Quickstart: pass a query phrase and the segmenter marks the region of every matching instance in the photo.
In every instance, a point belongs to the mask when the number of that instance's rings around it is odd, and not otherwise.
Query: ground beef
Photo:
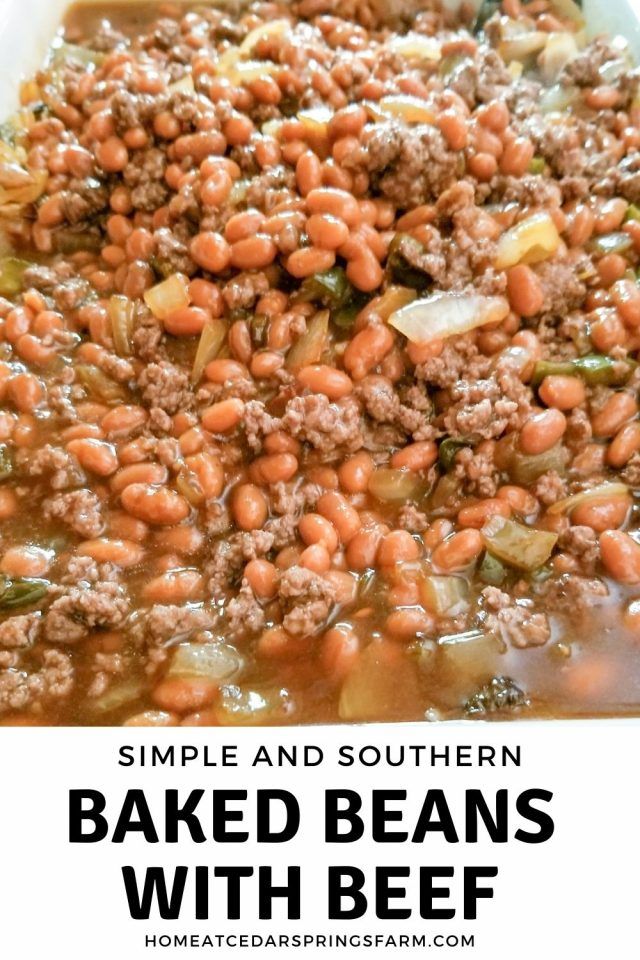
[[[10,617],[0,624],[0,647],[11,649],[18,649],[31,647],[36,641],[41,623],[41,616],[39,611],[27,614]]]
[[[567,496],[567,488],[565,480],[553,469],[542,474],[535,483],[533,492],[538,499],[547,506],[549,506]]]
[[[385,377],[374,375],[366,376],[358,385],[357,396],[363,401],[366,412],[372,419],[379,423],[392,423],[397,425],[406,433],[416,434],[425,423],[425,414],[420,410],[409,407],[402,404],[399,396],[391,382]]]
[[[558,546],[562,549],[576,557],[579,561],[583,572],[589,574],[593,574],[600,555],[598,535],[590,526],[578,525],[570,527],[559,536]]]
[[[222,296],[229,310],[250,309],[260,297],[264,295],[269,289],[269,282],[264,273],[252,273],[244,272],[237,275],[222,286]]]
[[[269,552],[273,546],[274,538],[272,533],[265,529],[248,532],[238,532],[225,539],[218,540],[212,545],[209,559],[206,565],[206,573],[209,578],[209,591],[214,599],[219,599],[234,582],[246,562],[263,556]]]
[[[488,586],[482,590],[481,595],[484,607],[491,611],[485,619],[480,618],[484,627],[494,632],[508,644],[517,648],[544,645],[551,637],[551,628],[546,614],[534,610],[531,601],[514,602],[511,596],[495,587]]]
[[[20,450],[16,456],[16,463],[28,476],[33,477],[47,476],[50,487],[56,490],[79,486],[86,481],[84,474],[74,457],[61,447],[46,444],[32,453],[28,450]]]
[[[166,156],[160,149],[150,148],[133,155],[123,173],[123,180],[130,189],[130,198],[135,209],[152,212],[165,203],[170,195],[164,177],[166,166]]]
[[[454,476],[461,481],[465,493],[477,495],[481,497],[494,497],[500,484],[500,474],[494,462],[494,453],[493,449],[484,448],[476,452],[470,447],[465,447],[458,452],[455,458]]]
[[[429,528],[429,520],[427,514],[419,510],[415,504],[409,503],[404,503],[400,509],[398,519],[398,525],[412,533],[423,533]]]
[[[270,535],[273,539],[272,548],[278,550],[295,543],[296,538],[298,518],[295,514],[289,513],[280,517],[272,518],[265,523],[264,532]]]
[[[117,629],[123,627],[131,605],[116,582],[99,582],[90,589],[75,587],[65,588],[65,592],[52,603],[45,614],[43,628],[46,639],[54,643],[73,644],[83,639],[95,628]]]
[[[98,537],[104,532],[105,522],[102,512],[102,507],[100,499],[93,491],[84,488],[54,495],[43,501],[42,508],[44,517],[49,520],[54,519],[60,520],[68,525],[75,532],[87,539]]]
[[[453,404],[447,411],[444,417],[444,425],[447,433],[456,438],[475,439],[490,439],[499,437],[508,428],[516,425],[515,416],[518,411],[518,404],[506,398],[496,380],[492,379],[473,381],[463,380],[451,387],[450,396]]]
[[[354,452],[362,447],[364,440],[362,433],[361,412],[357,401],[351,396],[333,403],[324,394],[313,394],[293,398],[288,402],[285,413],[281,421],[281,428],[296,438],[309,443],[317,450],[326,455],[336,455],[343,452]]]
[[[157,363],[150,363],[142,371],[138,379],[138,385],[142,392],[142,398],[149,408],[158,408],[171,415],[190,406],[193,401],[193,395],[191,391],[188,373],[167,361],[161,361]]]
[[[547,312],[561,318],[582,305],[586,292],[586,285],[578,278],[582,270],[591,268],[591,263],[586,255],[580,254],[576,257],[569,257],[565,260],[553,259],[542,262],[534,268],[542,287],[544,295],[543,312]]]
[[[281,575],[279,586],[279,596],[284,609],[283,626],[290,634],[300,637],[310,636],[317,632],[325,623],[336,598],[335,587],[322,577],[298,565],[293,565]]]
[[[69,182],[68,189],[62,192],[62,211],[67,222],[73,225],[79,224],[91,219],[108,208],[109,204],[109,192],[107,187],[91,177],[83,180],[73,179]]]
[[[381,193],[403,209],[434,201],[446,189],[452,185],[461,173],[461,154],[451,151],[439,129],[429,125],[406,126],[400,122],[376,123],[365,142],[369,174]]]
[[[132,627],[132,635],[138,642],[142,641],[150,647],[162,647],[185,640],[192,634],[197,631],[205,630],[211,627],[215,621],[215,616],[208,610],[204,608],[173,605],[164,605],[156,604],[142,614]]]
[[[575,620],[588,613],[591,606],[607,597],[609,593],[607,586],[603,581],[597,578],[584,577],[573,574],[566,574],[558,578],[551,578],[539,586],[538,591],[547,607],[551,610],[563,613]]]
[[[620,52],[613,49],[609,41],[603,37],[599,37],[594,40],[582,51],[565,65],[560,78],[560,82],[566,85],[576,85],[582,87],[599,87],[602,83],[600,70],[607,62],[620,59]]]
[[[446,341],[440,356],[428,360],[416,366],[415,373],[417,379],[443,389],[450,388],[463,378],[471,380],[486,378],[491,368],[491,359],[480,354],[476,346],[468,336],[460,336]]]
[[[252,449],[258,452],[261,448],[264,437],[280,429],[281,425],[280,419],[269,414],[264,403],[257,400],[251,400],[245,404],[243,415],[243,425],[247,442]]]
[[[266,618],[264,611],[247,580],[244,578],[238,592],[228,603],[226,609],[227,623],[231,634],[258,634],[264,627]]]
[[[33,672],[14,668],[0,672],[0,712],[24,709],[37,700],[41,701],[47,698],[58,699],[68,696],[73,688],[74,680],[74,671],[70,657],[63,652],[48,648],[40,654],[40,669]]]
[[[495,51],[484,45],[479,45],[474,59],[464,58],[460,64],[454,68],[448,80],[448,86],[464,99],[468,106],[472,108],[478,103],[485,103],[495,99],[504,99],[505,89],[512,84],[512,78],[500,56]]]
[[[634,452],[621,472],[620,477],[622,481],[632,487],[636,488],[640,487],[640,452]]]
[[[247,206],[256,208],[266,213],[270,213],[273,208],[282,200],[288,198],[289,191],[295,188],[295,173],[290,167],[282,165],[276,165],[260,172],[251,178],[246,195]]]

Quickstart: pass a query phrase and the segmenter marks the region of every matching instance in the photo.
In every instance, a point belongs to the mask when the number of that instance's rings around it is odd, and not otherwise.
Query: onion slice
[[[506,318],[509,312],[509,304],[505,297],[446,292],[435,294],[424,299],[416,300],[393,313],[389,319],[388,323],[414,343],[426,343],[431,341],[465,333],[471,330],[489,323],[497,323]]]
[[[497,270],[503,270],[520,263],[525,263],[529,264],[539,262],[548,258],[556,252],[560,244],[560,237],[554,222],[549,213],[545,212],[538,212],[516,224],[502,235],[498,242],[495,266]]]
[[[425,102],[418,96],[408,95],[391,95],[383,97],[378,101],[366,101],[365,107],[374,120],[382,121],[391,118],[398,118],[408,123],[422,123],[432,125],[436,123],[436,117],[432,110],[428,108]]]
[[[615,482],[606,482],[584,491],[580,492],[556,502],[549,507],[547,512],[550,514],[564,514],[569,513],[582,504],[588,502],[621,497],[629,495],[629,489],[626,484]]]

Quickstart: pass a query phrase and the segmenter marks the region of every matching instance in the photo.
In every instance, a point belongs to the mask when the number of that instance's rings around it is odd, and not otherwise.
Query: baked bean
[[[343,360],[345,366],[354,380],[361,380],[380,363],[393,346],[394,342],[394,337],[388,326],[377,324],[367,327],[356,334],[350,341],[344,353]]]
[[[143,543],[147,538],[149,531],[148,526],[142,521],[138,520],[121,510],[111,510],[108,517],[108,530],[113,539],[120,539],[133,541],[137,543]]]
[[[636,327],[640,325],[640,290],[635,281],[624,279],[620,279],[614,283],[611,289],[612,300],[619,314],[623,321],[627,326]]]
[[[142,428],[148,419],[147,411],[141,407],[133,405],[121,405],[113,408],[103,416],[100,422],[101,427],[106,435],[119,439],[129,435]]]
[[[420,636],[429,635],[433,630],[435,623],[434,618],[426,611],[417,607],[409,607],[396,610],[389,614],[384,625],[384,633],[395,640],[408,641]]]
[[[123,489],[121,495],[122,504],[125,510],[138,519],[153,525],[171,525],[181,522],[189,515],[189,506],[186,500],[178,493],[165,487],[146,483],[133,483]]]
[[[331,521],[320,514],[312,513],[307,513],[302,516],[298,523],[298,531],[302,540],[308,545],[320,543],[324,545],[330,554],[334,554],[338,547],[338,534],[336,529]]]
[[[129,161],[129,156],[127,148],[122,140],[118,137],[114,136],[110,136],[103,141],[97,144],[95,150],[95,156],[98,163],[106,173],[117,173],[122,171],[127,165]]]
[[[369,481],[374,471],[375,466],[372,457],[364,451],[360,451],[346,460],[339,466],[337,471],[340,484],[343,490],[349,493],[363,493],[367,490]]]
[[[323,635],[321,646],[321,666],[333,683],[338,684],[342,682],[357,663],[360,646],[357,635],[352,627],[348,624],[338,624]]]
[[[544,302],[544,292],[536,274],[528,265],[519,264],[507,270],[507,294],[511,308],[522,317],[531,317],[540,312]]]
[[[396,451],[391,458],[391,467],[395,469],[407,469],[417,472],[429,469],[436,461],[438,457],[438,448],[434,441],[418,441],[408,445],[400,450]]]
[[[347,191],[335,188],[322,187],[310,190],[306,198],[307,208],[311,214],[329,214],[342,220],[350,227],[358,227],[361,222],[361,214],[357,200]]]
[[[204,537],[201,531],[195,526],[182,525],[162,529],[156,532],[154,538],[154,544],[162,549],[175,552],[180,555],[190,556],[199,552],[204,542]]]
[[[205,375],[207,379],[216,384],[223,384],[235,381],[248,379],[248,370],[244,365],[233,360],[227,359],[214,359],[205,367]]]
[[[399,529],[385,534],[379,543],[377,555],[377,563],[383,566],[412,561],[418,559],[420,555],[420,549],[417,542],[407,530]]]
[[[158,710],[147,710],[136,714],[123,721],[123,726],[128,727],[170,727],[178,725],[178,718],[174,713]]]
[[[602,407],[592,415],[591,421],[594,437],[612,437],[623,425],[626,421],[637,415],[638,405],[634,397],[629,393],[623,391],[612,394]]]
[[[351,573],[335,569],[331,569],[323,577],[333,588],[335,592],[335,600],[338,605],[345,606],[353,603],[356,599],[358,586],[358,581]]]
[[[628,207],[627,203],[624,199],[617,197],[605,201],[601,201],[596,209],[594,231],[597,234],[604,234],[609,233],[618,229],[622,223]]]
[[[304,150],[297,159],[296,164],[296,181],[301,195],[306,196],[313,190],[320,188],[322,184],[322,170],[321,163],[316,154],[309,150]]]
[[[210,316],[207,311],[195,306],[186,306],[173,311],[162,321],[166,332],[173,336],[182,337],[186,337],[199,335],[205,326],[210,320]]]
[[[283,431],[275,431],[264,438],[264,450],[268,453],[292,453],[298,456],[302,448],[300,442]]]
[[[142,589],[142,594],[145,599],[153,603],[171,604],[202,600],[204,591],[204,581],[202,576],[198,571],[189,569],[180,569],[176,570],[170,570],[146,582]]]
[[[270,599],[274,597],[277,591],[277,582],[278,580],[277,569],[274,564],[267,560],[262,558],[258,558],[248,562],[244,570],[244,575],[255,595],[262,599]]]
[[[344,544],[348,544],[350,540],[361,527],[361,523],[358,513],[351,505],[344,496],[336,491],[328,491],[319,498],[317,505],[317,511],[334,525],[340,540]]]
[[[602,562],[608,573],[619,582],[627,584],[635,584],[640,583],[640,545],[627,533],[617,530],[606,530],[600,534],[599,542]]]
[[[432,554],[432,561],[437,568],[449,572],[453,572],[463,570],[476,560],[484,548],[484,544],[480,532],[472,527],[456,533],[436,546]]]
[[[572,524],[577,525],[589,526],[597,532],[621,527],[625,522],[632,504],[630,497],[622,495],[610,498],[589,500],[575,507],[571,514]]]
[[[606,458],[609,465],[615,468],[621,468],[628,462],[632,455],[640,449],[640,422],[635,421],[621,427],[611,442],[607,452]]]
[[[159,682],[154,689],[152,694],[154,702],[164,710],[177,713],[182,713],[199,709],[212,703],[216,697],[219,687],[217,682],[201,677],[184,678],[176,677],[167,677]]]
[[[198,234],[192,239],[189,250],[192,258],[200,267],[213,273],[219,273],[225,271],[231,260],[231,248],[225,239],[218,233],[207,231]]]
[[[252,480],[258,484],[271,484],[279,482],[285,482],[293,478],[298,470],[298,459],[291,453],[280,453],[258,457],[252,464],[249,471]]]
[[[511,485],[506,485],[499,488],[496,495],[500,499],[506,501],[510,507],[515,513],[525,517],[530,516],[536,513],[538,508],[538,503],[535,497],[522,487]]]
[[[583,404],[586,399],[586,391],[583,381],[578,377],[563,375],[551,375],[544,378],[538,390],[540,398],[546,405],[563,411],[573,409]]]
[[[346,549],[346,559],[350,568],[356,571],[362,571],[375,567],[378,548],[380,542],[385,532],[385,528],[380,525],[362,528],[351,537]]]
[[[51,551],[29,545],[9,547],[4,553],[0,562],[0,572],[10,577],[42,577],[46,575],[51,564],[52,555]]]
[[[472,527],[478,529],[482,527],[487,520],[494,516],[501,516],[509,519],[511,512],[511,507],[507,500],[503,498],[487,498],[487,499],[471,504],[460,509],[457,519],[459,524],[464,527]]]
[[[244,402],[236,398],[229,398],[229,399],[217,402],[203,411],[201,419],[203,427],[213,433],[220,433],[228,431],[235,428],[241,421],[244,411]]]
[[[313,246],[296,250],[287,258],[286,265],[287,271],[297,278],[303,278],[311,275],[331,268],[335,262],[335,253],[331,250]]]
[[[300,369],[297,373],[297,379],[302,386],[314,393],[321,393],[333,400],[338,400],[350,394],[353,389],[353,384],[349,376],[343,372],[327,365],[315,364]]]
[[[216,499],[221,495],[224,488],[224,469],[219,457],[204,451],[185,458],[185,464],[188,470],[196,477],[205,499]]]
[[[67,449],[79,462],[85,469],[100,476],[110,476],[118,469],[118,458],[113,445],[101,440],[89,438],[71,440],[67,445]]]
[[[326,547],[322,543],[310,544],[300,555],[300,565],[318,574],[323,574],[329,571],[331,564],[331,557]]]
[[[124,568],[137,565],[143,560],[145,553],[144,548],[138,543],[131,541],[101,537],[101,538],[85,541],[79,544],[76,552],[81,556],[88,556],[101,563],[109,562]]]
[[[168,469],[160,463],[141,462],[127,465],[120,468],[112,477],[110,483],[111,489],[118,494],[126,487],[134,483],[143,483],[157,485],[166,483],[168,476]]]
[[[365,246],[360,248],[358,255],[349,260],[346,270],[347,277],[358,290],[365,292],[371,292],[380,286],[384,277],[384,272],[375,254]]]
[[[44,389],[40,381],[34,375],[27,373],[20,373],[10,378],[7,384],[7,394],[8,398],[21,413],[30,413],[38,407],[44,400]]]
[[[233,492],[232,503],[232,511],[235,522],[241,529],[247,531],[261,529],[268,516],[268,505],[263,491],[257,485],[250,483],[239,485]]]
[[[307,220],[306,229],[313,246],[328,250],[336,250],[346,242],[349,236],[349,228],[343,220],[329,214],[314,214]]]
[[[529,416],[520,431],[519,444],[521,449],[525,454],[534,455],[542,453],[554,446],[561,438],[566,430],[567,424],[565,416],[561,411],[554,408],[549,409]]]
[[[237,241],[232,245],[230,261],[232,266],[242,270],[252,270],[263,269],[273,262],[278,251],[275,242],[266,234],[257,234]]]
[[[499,162],[499,166],[502,173],[509,176],[522,177],[528,170],[534,155],[534,147],[532,141],[525,137],[517,137],[506,144]]]
[[[257,209],[251,208],[231,216],[225,225],[224,230],[225,239],[231,244],[255,235],[260,231],[265,221],[265,215]]]
[[[14,491],[7,487],[0,487],[0,520],[7,520],[13,517],[17,513],[19,504],[17,497]]]

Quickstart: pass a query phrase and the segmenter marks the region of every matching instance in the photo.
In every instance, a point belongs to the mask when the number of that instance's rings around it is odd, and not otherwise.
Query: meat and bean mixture
[[[621,39],[587,41],[580,11],[571,0],[508,0],[457,19],[434,4],[372,0],[300,0],[246,5],[118,4],[73,8],[41,71],[22,85],[21,108],[0,130],[0,721],[9,724],[225,725],[475,717],[607,715],[640,713],[640,286],[640,78]]]

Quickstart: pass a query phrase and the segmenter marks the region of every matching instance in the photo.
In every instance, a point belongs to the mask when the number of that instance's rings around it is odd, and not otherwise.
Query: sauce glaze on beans
[[[393,3],[255,2],[241,11],[169,2],[74,7],[46,67],[22,86],[22,110],[1,129],[0,184],[0,723],[157,725],[291,723],[489,716],[640,714],[640,422],[638,418],[640,294],[639,81],[620,45],[601,39],[584,48],[581,30],[553,0],[523,6],[510,0],[479,29],[416,1],[410,24],[392,22]]]

